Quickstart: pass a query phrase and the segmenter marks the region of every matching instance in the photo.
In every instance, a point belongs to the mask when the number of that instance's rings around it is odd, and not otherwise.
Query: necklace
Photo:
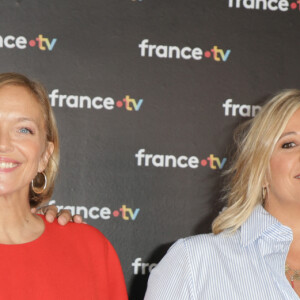
[[[294,282],[295,280],[299,281],[300,279],[300,270],[295,270],[290,268],[288,264],[286,264],[285,267],[285,272],[289,277],[290,275],[290,279],[292,287],[294,288]],[[287,273],[292,272],[292,275],[291,275]]]

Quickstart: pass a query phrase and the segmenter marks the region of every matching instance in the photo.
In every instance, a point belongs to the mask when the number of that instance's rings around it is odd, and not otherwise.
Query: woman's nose
[[[13,150],[13,146],[11,138],[9,133],[4,131],[0,130],[0,153],[11,152]]]

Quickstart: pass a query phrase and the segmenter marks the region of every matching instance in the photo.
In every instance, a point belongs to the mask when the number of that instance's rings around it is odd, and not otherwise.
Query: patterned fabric
[[[145,300],[191,300],[218,299],[235,300],[247,299],[251,300],[266,299],[277,300],[281,299],[300,300],[285,276],[285,261],[293,236],[291,229],[281,224],[261,206],[257,206],[247,220],[235,234],[224,232],[218,235],[211,234],[199,235],[179,240],[171,247],[166,255],[158,265],[151,273],[148,284]]]

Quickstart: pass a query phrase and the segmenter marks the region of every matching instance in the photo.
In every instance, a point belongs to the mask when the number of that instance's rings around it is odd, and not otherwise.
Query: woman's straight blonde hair
[[[236,231],[247,219],[256,205],[263,204],[263,200],[262,191],[267,178],[271,176],[269,167],[270,159],[276,144],[283,132],[289,120],[296,110],[300,109],[300,90],[291,89],[289,90],[284,90],[276,95],[262,107],[260,111],[253,119],[248,121],[240,126],[235,133],[236,151],[230,167],[225,173],[227,180],[224,191],[224,198],[227,203],[226,207],[213,222],[212,227],[213,234],[217,234],[225,230],[232,232]]]

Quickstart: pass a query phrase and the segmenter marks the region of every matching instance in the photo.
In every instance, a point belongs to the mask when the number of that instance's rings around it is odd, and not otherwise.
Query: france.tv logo
[[[121,219],[125,221],[135,221],[140,213],[140,208],[131,208],[124,204],[122,204],[120,208],[114,209],[107,207],[99,207],[95,206],[89,207],[81,205],[77,206],[78,205],[57,205],[56,200],[49,201],[49,205],[56,205],[58,210],[59,211],[65,209],[70,211],[72,215],[78,214],[82,215],[84,219],[91,219],[95,220],[99,219],[104,220],[109,220],[113,218],[117,218]]]
[[[39,34],[36,38],[30,39],[28,40],[26,37],[22,36],[17,36],[17,37],[12,35],[2,36],[0,34],[0,48],[14,49],[15,48],[22,50],[26,49],[28,46],[32,48],[35,47],[42,51],[52,51],[54,48],[56,44],[57,40],[56,38],[52,38],[52,39],[46,37],[41,34]]]
[[[89,109],[102,110],[100,109],[108,110],[112,110],[117,107],[119,109],[123,108],[127,111],[138,111],[140,110],[144,100],[140,99],[137,100],[127,95],[121,100],[116,101],[111,97],[102,97],[98,96],[92,97],[85,95],[71,95],[59,94],[59,89],[54,89],[49,95],[50,102],[52,107],[66,107],[80,109]]]
[[[199,47],[194,47],[186,46],[180,47],[172,45],[162,45],[150,44],[148,39],[143,39],[138,46],[140,49],[140,57],[148,57],[150,58],[155,57],[163,59],[173,59],[194,60],[199,61],[204,58],[208,59],[210,58],[217,62],[226,62],[231,54],[231,49],[223,49],[216,45],[212,46],[210,49],[204,50]]]
[[[300,0],[294,1],[293,0],[290,4],[288,0],[229,0],[228,3],[229,8],[240,8],[256,10],[262,10],[277,11],[286,12],[290,10],[295,10],[300,11]]]

